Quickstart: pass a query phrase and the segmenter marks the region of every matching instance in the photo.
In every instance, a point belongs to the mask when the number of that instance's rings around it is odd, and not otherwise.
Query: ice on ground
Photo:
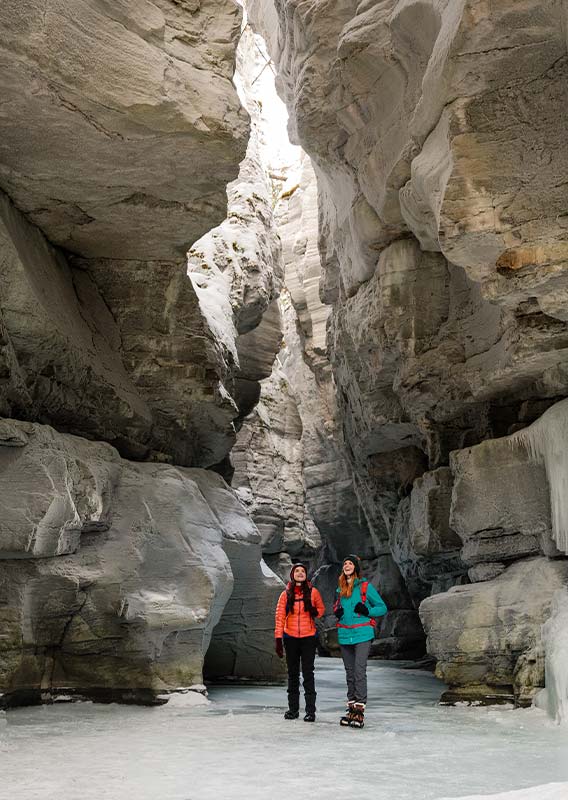
[[[478,795],[459,798],[444,798],[441,800],[566,800],[568,797],[568,783],[553,783],[546,785],[533,787],[528,789],[490,795]]]
[[[402,669],[393,663],[371,662],[369,666],[369,703],[364,730],[343,729],[337,724],[346,700],[342,663],[334,659],[317,659],[316,666],[318,697],[318,721],[314,724],[283,720],[287,694],[284,687],[210,687],[208,705],[187,708],[170,704],[157,708],[91,704],[65,704],[8,711],[0,731],[0,797],[12,800],[262,800],[287,800],[296,793],[319,800],[345,794],[388,800],[431,800],[493,794],[568,781],[568,728],[556,725],[539,709],[443,707],[436,704],[443,686],[429,673]],[[553,800],[540,794],[537,800]]]

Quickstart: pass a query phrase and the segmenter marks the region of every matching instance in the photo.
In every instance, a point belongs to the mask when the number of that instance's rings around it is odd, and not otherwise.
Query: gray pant
[[[348,701],[367,703],[367,677],[366,672],[367,662],[372,642],[372,640],[368,640],[354,645],[340,645],[341,653],[346,673],[347,687],[347,695]]]

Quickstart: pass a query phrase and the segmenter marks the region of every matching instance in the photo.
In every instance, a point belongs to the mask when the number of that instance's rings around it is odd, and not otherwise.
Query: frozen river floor
[[[342,665],[338,660],[317,659],[318,721],[314,724],[282,719],[286,704],[285,687],[217,687],[210,691],[210,704],[190,707],[182,704],[152,708],[84,703],[60,704],[9,711],[0,722],[0,798],[7,800],[245,800],[289,800],[290,796],[327,800],[342,793],[371,800],[432,800],[502,792],[568,781],[568,728],[556,726],[540,710],[515,710],[509,707],[475,708],[464,706],[449,708],[436,705],[443,686],[430,674],[390,663],[369,662],[369,706],[364,730],[341,729],[337,722],[344,707],[344,681]],[[568,799],[568,783],[557,795]],[[534,794],[535,800],[551,791],[543,789]]]

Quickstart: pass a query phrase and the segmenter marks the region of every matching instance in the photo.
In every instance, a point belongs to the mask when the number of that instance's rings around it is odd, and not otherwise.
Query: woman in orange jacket
[[[316,700],[314,669],[316,646],[316,628],[314,620],[324,615],[325,608],[320,593],[307,581],[307,566],[302,563],[294,563],[290,572],[290,581],[278,600],[275,616],[275,649],[278,656],[282,659],[285,649],[288,675],[288,709],[284,715],[285,719],[297,719],[299,715],[299,698],[300,664],[302,673],[305,702],[305,711],[304,722],[315,722]]]

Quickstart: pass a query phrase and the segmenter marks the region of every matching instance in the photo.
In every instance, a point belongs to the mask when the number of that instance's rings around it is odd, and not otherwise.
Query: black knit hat
[[[343,558],[342,567],[347,560],[353,563],[355,567],[355,574],[360,578],[361,572],[361,565],[360,560],[358,556],[354,554],[348,554]]]
[[[290,571],[290,580],[292,581],[294,580],[293,576],[294,570],[298,567],[303,567],[306,573],[306,577],[307,577],[308,571],[308,567],[306,563],[301,561],[297,561],[292,564]]]

